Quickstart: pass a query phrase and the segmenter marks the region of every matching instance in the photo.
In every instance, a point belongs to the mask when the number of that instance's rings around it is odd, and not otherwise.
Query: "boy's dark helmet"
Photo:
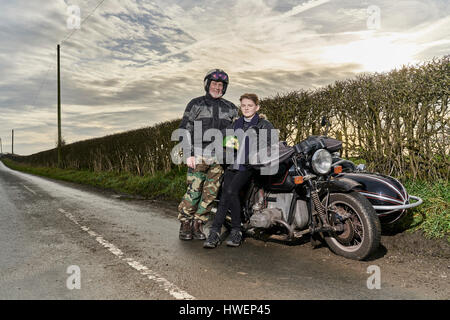
[[[208,94],[211,81],[223,82],[223,86],[222,95],[224,95],[227,89],[227,88],[229,81],[229,77],[227,73],[221,69],[211,69],[206,75],[204,79],[204,86],[206,93],[207,91]]]

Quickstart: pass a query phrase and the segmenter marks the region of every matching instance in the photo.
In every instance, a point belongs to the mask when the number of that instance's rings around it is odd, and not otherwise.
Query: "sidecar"
[[[368,199],[375,209],[382,224],[389,224],[395,222],[404,214],[406,210],[417,206],[422,203],[422,199],[408,194],[405,188],[397,179],[385,175],[360,171],[355,166],[354,170],[346,170],[347,172],[340,173],[335,177],[346,177],[360,184],[362,186],[356,190]]]
[[[326,147],[332,153],[332,165],[331,172],[335,172],[333,168],[340,165],[342,172],[337,174],[332,174],[335,178],[342,177],[348,178],[356,182],[360,185],[356,190],[369,200],[376,212],[382,224],[390,224],[400,219],[407,209],[413,208],[423,203],[422,199],[416,196],[408,195],[406,188],[395,178],[385,175],[365,171],[365,165],[360,165],[356,166],[352,161],[341,158],[334,153],[342,148],[342,143],[334,139],[325,138],[323,141]],[[281,163],[288,159],[293,152],[295,147],[290,147],[284,142],[280,142],[278,157],[264,161],[253,160],[253,163],[270,167],[272,162]],[[272,186],[275,191],[276,185],[280,185],[280,192],[284,186],[276,182]],[[267,177],[276,180],[280,177],[275,174]],[[285,179],[288,175],[287,170],[286,173],[280,178]],[[288,188],[292,189],[294,185],[293,180],[291,184]]]

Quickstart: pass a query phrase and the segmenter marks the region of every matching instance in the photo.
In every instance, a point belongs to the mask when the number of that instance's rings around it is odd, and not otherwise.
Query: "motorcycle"
[[[292,241],[309,235],[313,246],[324,241],[334,253],[350,259],[364,260],[376,251],[380,243],[382,223],[390,223],[397,219],[408,209],[421,204],[422,200],[417,197],[409,196],[401,183],[389,176],[366,172],[363,166],[357,166],[351,161],[340,158],[339,152],[342,148],[342,141],[327,137],[329,122],[324,118],[321,126],[328,125],[324,136],[311,136],[292,147],[283,142],[279,144],[278,171],[272,175],[254,174],[247,188],[243,188],[241,200],[242,229],[247,235],[258,236],[265,235],[279,240]],[[229,216],[224,224],[229,227]],[[417,202],[410,203],[411,198]]]

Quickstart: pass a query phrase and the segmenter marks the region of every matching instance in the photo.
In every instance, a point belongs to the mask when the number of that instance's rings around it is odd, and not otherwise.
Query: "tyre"
[[[330,194],[328,202],[328,209],[336,214],[336,222],[331,224],[337,225],[340,224],[344,227],[342,232],[333,232],[324,234],[325,241],[329,247],[335,254],[343,256],[350,259],[358,260],[362,260],[368,257],[379,247],[381,235],[381,225],[378,216],[369,201],[357,192],[339,193]]]

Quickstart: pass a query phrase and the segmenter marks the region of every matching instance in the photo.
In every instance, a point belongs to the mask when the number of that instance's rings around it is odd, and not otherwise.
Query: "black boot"
[[[182,221],[181,224],[179,232],[179,239],[182,240],[192,240],[193,236],[192,235],[192,221],[190,220],[184,220],[186,221]]]
[[[206,248],[216,248],[221,243],[219,231],[218,233],[215,229],[211,229],[211,230],[206,241],[204,242],[203,247]]]
[[[192,235],[194,239],[201,240],[205,240],[206,238],[205,234],[203,232],[203,223],[201,220],[197,219],[196,218],[193,222],[192,231]]]
[[[230,236],[226,243],[228,247],[229,246],[232,247],[237,247],[241,245],[242,241],[242,232],[239,230],[235,230],[233,229],[230,234]]]

